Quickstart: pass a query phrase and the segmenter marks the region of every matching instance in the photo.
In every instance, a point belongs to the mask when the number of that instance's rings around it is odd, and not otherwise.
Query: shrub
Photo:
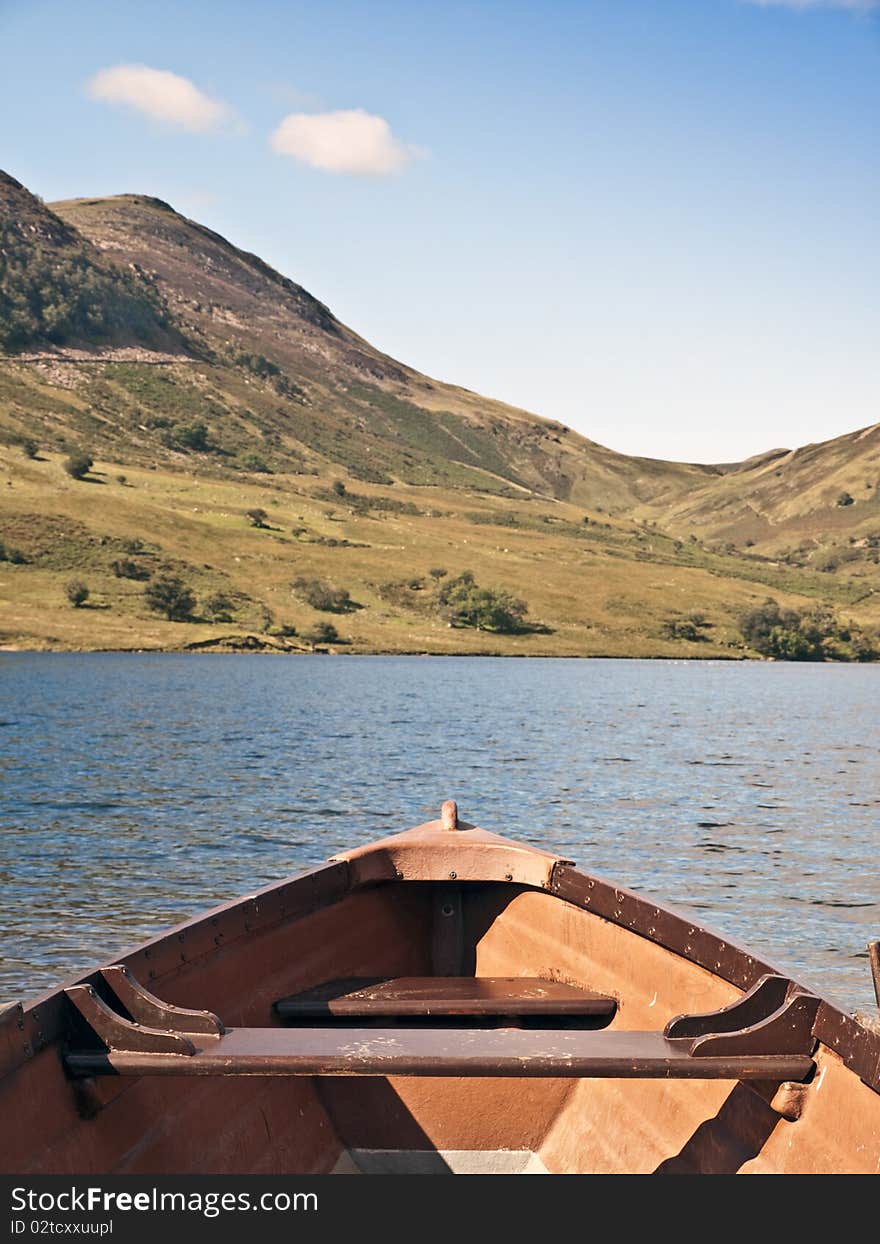
[[[327,581],[298,577],[293,584],[293,591],[308,604],[318,610],[337,613],[345,613],[361,607],[351,598],[347,589],[335,588]]]
[[[707,636],[702,632],[712,625],[700,611],[693,611],[684,618],[670,618],[664,621],[661,628],[662,633],[666,638],[694,642],[705,641]]]
[[[147,586],[144,591],[145,602],[150,609],[163,614],[170,620],[185,621],[191,618],[196,601],[194,593],[178,576],[167,574],[156,576]]]
[[[854,504],[854,498],[846,491],[842,491],[837,498],[836,503],[837,507],[845,507]]]
[[[429,574],[431,578],[438,580],[446,576],[448,572],[445,568],[436,567],[429,570]]]
[[[111,569],[116,577],[134,580],[144,580],[150,578],[150,572],[130,558],[126,557],[116,559],[111,562]]]
[[[65,592],[68,600],[74,608],[79,608],[88,598],[90,594],[90,590],[86,584],[80,580],[71,580],[65,586]]]
[[[255,453],[245,453],[239,460],[239,464],[243,469],[254,473],[271,474],[271,469],[262,457]]]
[[[419,583],[418,579],[413,581],[405,580],[397,580],[385,581],[375,584],[375,590],[381,599],[397,607],[424,611],[425,602],[414,595],[423,586],[420,582],[419,588],[413,588],[413,582]]]
[[[740,629],[749,646],[764,655],[780,659],[822,661],[830,654],[825,642],[843,638],[840,627],[829,608],[820,605],[811,611],[801,613],[793,609],[782,609],[774,598],[767,598],[763,603],[741,616],[739,620]]]
[[[316,623],[309,631],[304,632],[303,637],[309,642],[313,644],[330,643],[339,642],[339,636],[337,630],[333,624],[325,621]]]
[[[233,601],[224,592],[218,591],[206,598],[203,605],[203,610],[206,616],[213,622],[232,622]]]
[[[448,581],[438,589],[438,601],[448,619],[453,626],[468,627],[500,633],[515,633],[525,629],[524,622],[528,607],[525,602],[507,592],[478,587],[472,572],[467,571]]]
[[[853,659],[859,662],[875,661],[880,659],[880,649],[877,645],[877,637],[871,637],[860,630],[853,634],[851,642],[851,648]]]
[[[7,562],[11,564],[26,564],[27,559],[21,551],[14,547],[6,545],[0,539],[0,562]]]
[[[346,484],[341,480],[335,480],[332,485],[332,491],[336,496],[343,497],[346,495]]]
[[[83,479],[89,472],[93,465],[93,460],[90,455],[82,451],[74,451],[69,454],[64,463],[64,469],[69,476],[78,480]]]
[[[166,444],[170,447],[188,451],[205,452],[210,449],[208,427],[202,422],[190,422],[174,424],[164,438]]]
[[[261,354],[247,353],[242,353],[237,356],[235,361],[253,374],[263,378],[274,377],[280,375],[280,368]]]
[[[261,508],[253,508],[246,511],[246,515],[251,525],[257,528],[265,528],[268,517],[267,512]]]
[[[20,442],[20,447],[24,456],[30,459],[35,459],[38,455],[39,447],[36,441],[29,437],[23,437]]]

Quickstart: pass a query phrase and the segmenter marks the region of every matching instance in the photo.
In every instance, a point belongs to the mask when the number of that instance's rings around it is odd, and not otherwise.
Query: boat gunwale
[[[241,937],[312,914],[354,893],[387,884],[438,883],[436,866],[428,867],[421,877],[418,856],[410,859],[407,872],[379,878],[370,869],[357,866],[374,851],[388,853],[389,838],[358,849],[356,858],[338,857],[203,912],[112,958],[112,962],[126,965],[138,979],[151,988],[184,964],[214,953]],[[467,886],[490,882],[509,885],[512,889],[541,891],[638,935],[740,989],[747,990],[765,973],[781,974],[777,968],[684,913],[580,869],[567,860],[541,852],[550,864],[545,881],[498,876],[491,857],[502,840],[495,836],[485,844],[489,876],[479,878],[470,873],[458,883]],[[75,984],[91,984],[107,961],[25,1003],[14,1003],[0,1014],[0,1078],[10,1073],[64,1035],[64,990]],[[872,1090],[880,1094],[880,1036],[821,996],[813,1036],[834,1054]],[[436,841],[438,821],[416,829],[428,831],[428,841]],[[535,848],[509,841],[510,848],[535,853]],[[453,849],[452,835],[444,835],[443,852]],[[470,853],[482,845],[472,840]]]

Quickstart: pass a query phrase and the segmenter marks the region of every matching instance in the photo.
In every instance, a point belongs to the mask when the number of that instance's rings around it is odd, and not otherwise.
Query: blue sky
[[[555,418],[620,451],[695,461],[730,461],[774,447],[824,439],[880,420],[880,150],[880,0],[592,0],[300,3],[295,0],[150,0],[0,0],[0,165],[46,199],[137,191],[157,195],[272,263],[330,305],[338,316],[381,349],[435,376]]]

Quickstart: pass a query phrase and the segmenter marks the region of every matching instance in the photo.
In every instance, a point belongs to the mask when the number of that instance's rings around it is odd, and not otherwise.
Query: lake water
[[[444,798],[457,798],[463,820],[559,851],[584,868],[677,906],[797,976],[847,1009],[875,1008],[865,943],[880,934],[880,872],[874,855],[880,823],[880,666],[644,661],[324,656],[0,653],[0,1004],[29,997],[192,914],[325,859],[336,851],[435,817]]]

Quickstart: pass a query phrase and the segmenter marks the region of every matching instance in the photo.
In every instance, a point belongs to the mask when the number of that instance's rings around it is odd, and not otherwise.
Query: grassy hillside
[[[747,558],[710,553],[696,541],[678,542],[652,528],[583,511],[564,502],[517,501],[488,494],[449,494],[434,488],[345,484],[340,496],[319,477],[287,474],[227,479],[100,461],[84,481],[69,478],[58,455],[22,456],[9,459],[0,486],[0,524],[8,560],[0,562],[0,644],[52,648],[198,648],[218,646],[311,650],[315,646],[355,652],[494,652],[514,654],[735,657],[747,654],[735,617],[773,592],[782,603],[799,607],[831,598],[841,616],[868,626],[880,623],[880,614],[862,577],[820,575]],[[480,585],[511,593],[528,603],[527,632],[507,635],[451,626],[436,597],[444,582],[469,569]],[[195,591],[194,621],[168,621],[146,607],[144,592],[150,582],[170,572]],[[317,579],[348,592],[354,606],[341,614],[315,609],[304,597],[296,581]],[[697,639],[674,638],[674,626],[696,611],[705,618]],[[72,579],[89,587],[89,600],[75,609],[64,593]],[[212,621],[205,602],[225,595],[229,621]],[[313,640],[314,627],[330,621],[343,643]],[[263,511],[262,526],[255,526],[247,511]]]
[[[656,517],[670,531],[682,537],[694,532],[713,545],[762,555],[793,568],[803,568],[830,576],[842,572],[860,577],[876,586],[878,560],[880,556],[880,423],[859,431],[792,451],[780,451],[729,469],[725,473],[662,506],[637,506],[635,512],[642,518]]]
[[[148,275],[183,329],[210,360],[209,365],[167,370],[161,403],[143,363],[136,375],[113,376],[115,401],[163,406],[169,415],[175,398],[188,405],[193,389],[209,392],[215,404],[208,422],[219,447],[233,455],[255,449],[275,469],[323,469],[328,463],[363,481],[468,487],[496,492],[532,492],[604,508],[625,507],[703,480],[706,469],[620,456],[555,423],[426,377],[381,353],[343,324],[317,299],[258,259],[155,199],[129,195],[97,200],[76,200],[51,205],[61,218],[119,263],[134,263]]]
[[[846,627],[877,627],[880,578],[880,427],[791,453],[781,450],[743,464],[706,467],[618,455],[553,422],[421,375],[371,347],[306,290],[158,200],[135,195],[43,205],[9,177],[0,181],[0,226],[15,245],[0,250],[0,437],[0,645],[54,648],[253,648],[354,651],[713,657],[749,655],[736,619],[769,595],[803,613],[828,604]],[[528,606],[523,624],[510,635],[462,625],[449,597],[470,590],[465,573],[472,573],[474,600],[483,589]],[[149,608],[145,592],[171,574],[194,594],[187,620],[170,620]],[[79,451],[96,460],[83,479],[68,475],[64,462]],[[50,332],[51,308],[69,303],[71,328]],[[21,337],[12,304],[29,306],[36,328]],[[343,611],[315,607],[322,592],[348,600]],[[67,597],[72,581],[90,593],[77,607]]]

